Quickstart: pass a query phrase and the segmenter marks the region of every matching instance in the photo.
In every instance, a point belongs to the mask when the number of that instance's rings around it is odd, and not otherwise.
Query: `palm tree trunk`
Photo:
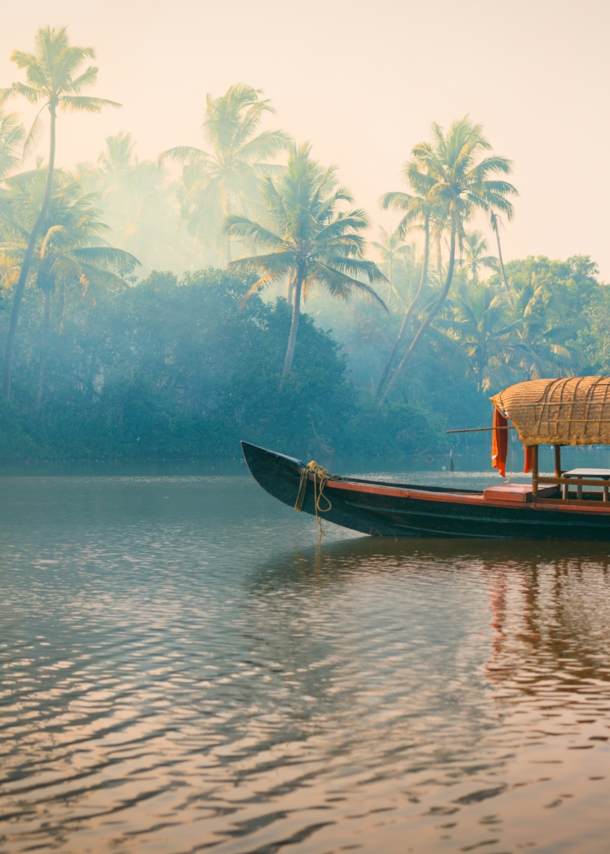
[[[60,320],[59,325],[59,332],[63,342],[64,331],[65,309],[65,284],[63,280],[62,281],[59,296],[59,309],[58,311]]]
[[[391,366],[408,327],[408,325],[416,305],[424,288],[427,278],[430,236],[429,231],[429,217],[426,217],[424,231],[425,236],[424,245],[424,250],[421,275],[418,289],[405,314],[401,325],[397,339],[387,360],[377,388],[376,396],[379,397],[389,374]]]
[[[230,204],[228,196],[223,188],[221,186],[221,206],[223,218],[223,221],[227,219],[230,214]],[[227,266],[231,263],[232,257],[232,253],[231,240],[229,235],[225,233],[224,243],[226,262]]]
[[[38,386],[35,409],[37,414],[41,406],[43,396],[44,388],[45,371],[47,355],[50,324],[51,290],[45,290],[44,299],[43,328],[42,329],[40,359],[39,367]]]
[[[292,305],[294,291],[295,285],[295,279],[294,277],[289,280],[287,291],[287,301],[288,305]]]
[[[280,385],[280,389],[282,389],[285,379],[291,371],[292,367],[297,336],[300,314],[300,303],[303,277],[302,272],[298,269],[295,279],[293,308],[290,332],[284,365]]]
[[[429,313],[424,320],[405,354],[395,370],[379,400],[378,406],[381,407],[391,392],[398,378],[410,360],[419,342],[444,303],[451,287],[455,264],[455,257],[457,222],[457,214],[453,213],[452,220],[450,242],[450,254],[446,280],[444,287]]]
[[[498,257],[500,265],[503,282],[512,306],[514,307],[514,303],[512,293],[507,278],[502,255],[500,238],[498,224],[496,215],[492,212],[491,218],[492,226],[496,236],[498,252]]]
[[[442,258],[442,230],[438,232],[436,239],[437,263],[437,272],[439,284],[442,283],[443,276],[442,269],[443,271]]]
[[[13,358],[15,341],[21,305],[33,257],[38,236],[47,214],[51,198],[53,178],[56,142],[56,120],[55,107],[52,103],[49,107],[50,113],[50,148],[47,178],[42,207],[30,235],[15,292],[6,343],[3,377],[3,388],[7,401],[11,399],[12,363]]]

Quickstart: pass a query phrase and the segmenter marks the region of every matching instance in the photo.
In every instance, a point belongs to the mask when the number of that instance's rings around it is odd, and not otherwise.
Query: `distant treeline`
[[[40,341],[44,304],[41,292],[32,289],[23,303],[23,332],[16,351],[14,401],[1,403],[0,458],[60,459],[138,457],[231,459],[238,455],[240,438],[311,457],[350,456],[405,459],[414,454],[434,455],[449,450],[446,428],[488,424],[490,409],[487,393],[481,391],[474,346],[487,346],[486,364],[508,372],[515,351],[544,358],[551,346],[563,350],[566,358],[578,350],[583,373],[610,373],[610,289],[599,285],[591,273],[591,264],[581,257],[562,263],[541,258],[508,264],[509,274],[524,304],[529,339],[518,324],[509,334],[495,335],[510,319],[495,315],[491,300],[478,303],[490,319],[482,330],[473,316],[451,315],[428,338],[415,368],[406,375],[395,399],[379,409],[372,386],[400,323],[400,315],[380,316],[372,305],[351,302],[331,333],[322,330],[309,315],[303,315],[291,378],[279,389],[285,344],[292,316],[284,298],[270,304],[255,296],[240,306],[249,282],[225,271],[209,269],[177,279],[171,273],[153,273],[136,287],[90,294],[74,293],[53,311],[49,336],[45,394],[37,410]],[[539,341],[551,328],[558,343]],[[9,312],[0,312],[0,321],[5,331]],[[500,284],[485,287],[500,294]],[[520,377],[504,375],[503,384]]]
[[[48,346],[46,393],[37,411],[38,361],[43,302],[35,290],[24,304],[23,327],[32,334],[23,336],[17,352],[15,395],[11,404],[3,403],[0,458],[91,459],[122,457],[203,458],[236,458],[241,439],[325,459],[333,454],[387,456],[439,450],[439,437],[420,408],[397,402],[380,415],[347,377],[345,357],[331,335],[319,329],[307,315],[303,316],[293,370],[288,382],[279,390],[283,353],[290,324],[290,311],[283,298],[271,305],[256,297],[239,307],[247,286],[241,278],[210,269],[178,279],[170,273],[153,273],[137,287],[101,294],[97,299],[68,304],[53,325]]]
[[[12,58],[25,78],[0,91],[0,336],[3,346],[0,409],[0,458],[236,457],[240,438],[328,460],[333,453],[382,458],[447,451],[447,427],[480,426],[490,417],[488,395],[510,384],[535,377],[610,372],[610,290],[598,280],[596,265],[586,255],[559,261],[541,257],[503,263],[500,232],[512,218],[516,188],[508,182],[512,161],[494,152],[481,127],[466,117],[444,129],[433,123],[429,139],[414,146],[402,170],[403,189],[382,194],[380,206],[398,215],[393,230],[378,229],[378,241],[369,241],[370,219],[338,181],[337,171],[313,160],[311,144],[296,144],[284,130],[264,128],[274,109],[261,92],[241,83],[205,101],[202,149],[182,145],[160,153],[156,162],[138,160],[130,134],[110,136],[97,160],[66,171],[55,164],[56,136],[62,132],[62,112],[98,111],[120,105],[86,93],[97,82],[92,49],[71,46],[66,29],[47,27],[36,32],[33,51],[15,51]],[[48,158],[21,172],[22,155],[36,144],[44,119],[49,124]],[[38,105],[39,117],[29,131],[4,106],[12,97]]]

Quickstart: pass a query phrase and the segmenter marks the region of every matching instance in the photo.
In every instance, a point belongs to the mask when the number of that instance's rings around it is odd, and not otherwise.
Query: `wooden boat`
[[[295,458],[242,442],[243,453],[252,475],[265,490],[287,505],[371,536],[410,537],[452,537],[610,541],[610,469],[561,469],[561,446],[571,445],[610,444],[610,377],[588,377],[553,380],[535,380],[514,385],[492,398],[494,417],[492,432],[492,465],[505,475],[508,430],[515,428],[525,448],[525,470],[532,472],[532,484],[503,483],[480,491],[387,482],[331,475],[313,462],[307,465]],[[555,445],[555,470],[552,477],[538,473],[538,448],[542,443]]]

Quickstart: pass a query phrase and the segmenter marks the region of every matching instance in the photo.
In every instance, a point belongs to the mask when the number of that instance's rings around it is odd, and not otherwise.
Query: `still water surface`
[[[369,852],[607,852],[610,844],[610,546],[372,540],[326,525],[327,536],[318,544],[316,522],[271,500],[248,477],[4,477],[0,486],[0,852],[52,851],[181,854],[200,850],[228,854],[322,854],[350,850]],[[454,482],[483,483],[485,478],[454,476]]]

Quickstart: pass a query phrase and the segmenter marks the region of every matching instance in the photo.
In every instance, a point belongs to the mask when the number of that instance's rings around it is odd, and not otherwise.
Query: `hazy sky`
[[[609,201],[610,172],[607,168],[610,133],[609,70],[610,4],[601,0],[503,0],[351,1],[343,0],[224,0],[10,0],[1,0],[5,10],[0,35],[0,87],[24,77],[9,59],[12,48],[30,49],[37,26],[67,24],[73,44],[95,46],[100,73],[96,94],[122,102],[122,110],[107,110],[99,116],[61,117],[57,160],[62,166],[97,157],[106,135],[131,130],[141,158],[154,158],[164,148],[182,144],[202,145],[200,130],[205,93],[220,94],[238,80],[263,89],[278,111],[273,124],[287,129],[298,141],[309,139],[320,162],[338,164],[340,178],[375,219],[379,194],[400,187],[399,170],[414,144],[427,137],[432,120],[444,126],[466,114],[482,124],[495,150],[515,161],[513,181],[520,192],[514,221],[503,232],[506,258],[539,253],[562,259],[574,253],[590,254],[610,281]]]

